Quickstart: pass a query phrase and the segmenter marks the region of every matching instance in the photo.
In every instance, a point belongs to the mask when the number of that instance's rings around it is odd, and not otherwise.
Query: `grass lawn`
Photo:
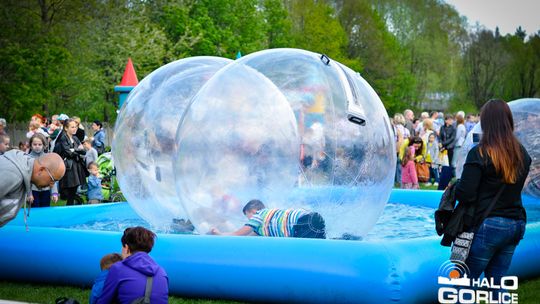
[[[44,284],[38,284],[14,282],[0,281],[0,300],[9,300],[48,304],[54,304],[57,298],[62,297],[72,298],[78,300],[81,304],[88,303],[90,292],[92,290],[77,287],[67,286],[56,286]],[[227,303],[242,303],[238,302],[217,300],[195,299],[192,299],[169,296],[169,304],[205,304],[210,303],[214,304]]]
[[[88,303],[90,289],[84,289],[76,287],[64,286],[56,286],[41,284],[17,283],[12,282],[0,281],[0,299],[22,301],[36,303],[42,303],[53,304],[58,297],[65,297],[77,299],[81,303]],[[519,283],[518,296],[519,303],[540,303],[540,278]],[[192,299],[176,297],[171,296],[168,303],[175,304],[203,304],[210,303],[214,304],[225,303],[241,303],[239,302],[217,300]]]

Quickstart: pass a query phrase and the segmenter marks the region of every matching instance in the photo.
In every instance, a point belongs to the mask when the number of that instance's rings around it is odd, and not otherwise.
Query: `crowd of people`
[[[419,118],[415,118],[413,110],[407,109],[403,114],[399,113],[395,114],[391,120],[393,124],[397,158],[395,183],[406,189],[419,189],[419,183],[424,183],[429,186],[434,185],[440,190],[445,189],[451,178],[455,176],[455,169],[460,150],[464,144],[467,134],[471,131],[480,118],[473,114],[466,115],[462,110],[453,115],[435,111],[430,113],[422,112]]]
[[[28,203],[33,207],[49,207],[51,202],[56,202],[60,196],[66,200],[68,205],[74,205],[78,187],[88,188],[89,202],[98,203],[103,199],[101,192],[101,180],[98,172],[94,169],[98,156],[105,152],[105,143],[106,135],[101,122],[96,119],[92,124],[93,134],[87,133],[78,116],[69,117],[65,114],[53,115],[49,119],[39,114],[34,114],[30,120],[25,140],[19,142],[18,148],[12,147],[10,138],[7,132],[7,124],[5,119],[0,118],[0,155],[10,150],[17,150],[21,151],[31,158],[38,159],[45,154],[52,153],[58,154],[64,162],[65,168],[65,173],[62,178],[56,181],[49,187],[38,188],[33,184],[27,196]],[[90,183],[86,183],[89,176]]]

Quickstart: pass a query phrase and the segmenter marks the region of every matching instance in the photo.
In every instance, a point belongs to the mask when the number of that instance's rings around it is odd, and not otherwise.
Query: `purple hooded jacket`
[[[121,304],[128,304],[136,299],[144,296],[147,279],[147,276],[153,276],[153,280],[150,303],[155,304],[168,303],[168,278],[164,269],[160,266],[145,252],[137,252],[121,262],[116,263],[112,265],[104,285],[102,293],[97,302],[97,304],[113,303],[115,301]]]

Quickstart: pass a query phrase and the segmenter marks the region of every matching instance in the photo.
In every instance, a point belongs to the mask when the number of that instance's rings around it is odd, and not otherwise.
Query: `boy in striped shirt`
[[[243,207],[243,213],[249,220],[243,227],[232,233],[222,233],[215,228],[210,231],[211,234],[220,235],[236,235],[243,236],[252,235],[278,237],[317,238],[326,238],[325,228],[325,224],[324,220],[318,212],[311,212],[301,209],[269,209],[259,200],[251,200]]]

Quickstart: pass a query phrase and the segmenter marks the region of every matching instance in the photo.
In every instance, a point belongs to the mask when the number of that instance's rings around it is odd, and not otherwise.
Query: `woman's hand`
[[[30,202],[28,203],[33,204],[34,198],[32,194],[31,194],[27,196],[27,202]]]

